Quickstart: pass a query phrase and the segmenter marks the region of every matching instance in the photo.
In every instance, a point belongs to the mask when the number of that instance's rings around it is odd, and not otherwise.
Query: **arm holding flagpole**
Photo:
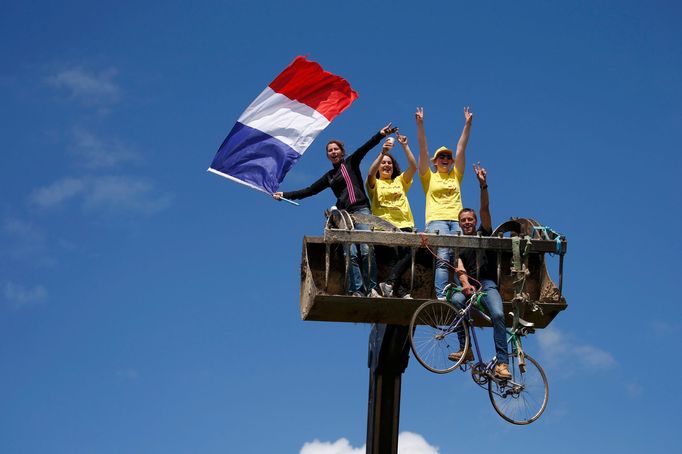
[[[329,187],[329,180],[326,173],[322,177],[306,188],[300,190],[283,192],[279,191],[272,194],[272,197],[276,200],[283,200],[298,206],[299,204],[291,201],[306,198],[317,194],[323,190]]]
[[[278,201],[283,201],[296,206],[300,206],[300,204],[299,203],[289,199],[282,196],[283,192],[276,192],[272,194],[273,198]]]

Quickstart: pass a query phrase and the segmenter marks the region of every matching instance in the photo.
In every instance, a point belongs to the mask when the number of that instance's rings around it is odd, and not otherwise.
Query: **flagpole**
[[[282,197],[276,200],[281,200],[293,205],[298,206],[300,206],[300,204],[292,200]]]

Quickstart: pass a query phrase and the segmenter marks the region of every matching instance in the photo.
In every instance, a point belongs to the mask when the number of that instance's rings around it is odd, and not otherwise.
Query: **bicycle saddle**
[[[527,328],[532,328],[535,326],[534,323],[526,321],[520,317],[518,319],[518,323],[522,326],[526,327]],[[510,311],[509,314],[510,316],[514,317],[514,313]]]

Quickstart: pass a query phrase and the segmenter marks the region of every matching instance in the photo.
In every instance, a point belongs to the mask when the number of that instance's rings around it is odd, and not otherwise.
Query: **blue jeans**
[[[377,268],[374,253],[367,244],[351,244],[345,248],[350,257],[350,264],[348,280],[348,293],[361,292],[366,294],[377,287]],[[354,230],[370,230],[369,224],[354,224]],[[372,214],[369,208],[364,207],[352,212],[368,215]]]
[[[436,252],[437,257],[436,264],[434,284],[437,299],[445,297],[443,290],[448,282],[449,270],[448,264],[452,263],[452,250],[448,248],[439,247]],[[425,230],[429,233],[434,233],[437,231],[442,235],[455,234],[462,231],[457,221],[435,220],[428,223]],[[459,284],[456,274],[455,281]]]
[[[481,290],[487,294],[480,300],[486,308],[491,319],[493,327],[493,336],[497,359],[498,363],[503,363],[508,364],[507,335],[504,316],[502,299],[496,283],[493,280],[483,279],[480,281],[482,286]],[[454,294],[451,300],[454,306],[460,309],[464,308],[467,297],[459,292]],[[464,333],[458,332],[460,347],[464,346]]]

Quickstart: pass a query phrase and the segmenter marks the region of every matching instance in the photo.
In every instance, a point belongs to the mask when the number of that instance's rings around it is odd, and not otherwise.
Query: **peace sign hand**
[[[469,106],[465,106],[467,107],[464,107],[464,111],[465,123],[467,124],[471,124],[472,122],[473,116],[473,112],[471,112]]]
[[[482,186],[486,186],[487,184],[487,174],[486,169],[481,166],[479,162],[473,164],[473,168],[478,180],[479,180],[479,185]]]
[[[424,115],[424,111],[423,107],[417,107],[416,109],[415,116],[417,124],[423,124]]]
[[[385,127],[380,130],[380,134],[385,137],[393,133],[398,131],[398,127],[394,127],[392,126],[392,122],[389,122]]]

